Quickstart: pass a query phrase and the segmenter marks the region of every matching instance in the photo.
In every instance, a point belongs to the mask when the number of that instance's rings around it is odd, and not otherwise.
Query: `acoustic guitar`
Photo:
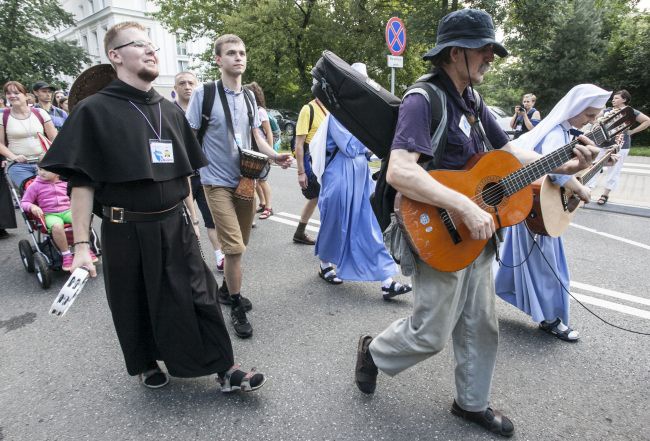
[[[583,206],[584,202],[570,190],[554,183],[548,175],[539,179],[532,184],[533,194],[533,207],[525,221],[528,227],[533,233],[555,237],[559,237],[568,227],[575,216],[577,209]],[[623,134],[619,133],[616,137],[616,144],[607,150],[605,154],[589,168],[578,172],[575,176],[581,184],[585,184],[601,171],[612,155],[618,153],[623,143]]]
[[[492,216],[497,228],[512,226],[523,221],[532,210],[533,196],[530,184],[573,158],[573,150],[578,139],[537,160],[524,166],[511,153],[495,150],[474,155],[462,170],[436,170],[427,172],[438,182],[467,196]],[[395,199],[395,212],[397,220],[413,251],[426,263],[436,270],[447,272],[457,271],[470,265],[483,250],[488,240],[474,240],[456,212],[413,200],[399,193]],[[624,107],[616,113],[612,112],[589,133],[601,144],[612,139],[615,135],[630,126],[634,120],[633,110],[629,107]]]

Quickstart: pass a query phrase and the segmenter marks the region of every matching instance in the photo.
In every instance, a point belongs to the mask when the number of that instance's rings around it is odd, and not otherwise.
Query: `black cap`
[[[492,44],[494,48],[494,53],[501,57],[506,57],[508,53],[504,46],[497,42],[495,38],[494,24],[490,15],[482,10],[472,9],[462,9],[453,12],[442,18],[439,23],[437,33],[436,45],[423,56],[423,60],[428,60],[434,57],[446,47],[459,47],[476,49],[484,46],[488,44]]]
[[[56,89],[52,86],[47,83],[48,82],[41,81],[37,81],[37,82],[33,84],[32,91],[36,92],[35,91],[45,88],[49,89],[54,92]]]

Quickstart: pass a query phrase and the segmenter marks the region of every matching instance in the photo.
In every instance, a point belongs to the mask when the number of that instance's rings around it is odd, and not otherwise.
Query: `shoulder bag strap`
[[[473,130],[475,126],[478,133],[484,144],[485,151],[490,151],[494,149],[486,134],[480,118],[481,111],[484,105],[484,103],[479,93],[475,90],[471,89],[474,96],[476,105],[475,110],[477,119],[475,124],[471,126]]]
[[[425,96],[431,107],[432,120],[430,129],[432,158],[431,165],[432,170],[439,167],[440,162],[446,148],[447,140],[447,122],[446,95],[441,89],[429,81],[420,81],[409,87],[404,97],[414,93],[419,93]]]

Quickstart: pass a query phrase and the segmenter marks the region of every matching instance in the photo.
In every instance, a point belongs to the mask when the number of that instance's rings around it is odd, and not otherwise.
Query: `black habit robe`
[[[108,301],[129,375],[136,375],[146,370],[153,360],[163,360],[170,374],[179,377],[194,377],[227,371],[234,363],[231,343],[217,299],[217,283],[201,256],[199,244],[192,227],[180,211],[160,221],[116,224],[104,219],[101,229],[104,277]],[[183,113],[172,103],[162,98],[154,89],[144,92],[117,79],[107,87],[77,104],[40,165],[68,179],[70,186],[92,186],[95,191],[95,213],[101,215],[101,205],[121,207],[129,211],[146,212],[162,211],[178,204],[189,194],[188,178],[194,170],[206,165],[206,159]],[[149,140],[158,138],[160,118],[162,112],[162,140],[172,140],[174,163],[153,163]]]

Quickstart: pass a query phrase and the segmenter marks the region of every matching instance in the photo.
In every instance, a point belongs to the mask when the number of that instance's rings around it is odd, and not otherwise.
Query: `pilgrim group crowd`
[[[276,152],[278,133],[266,111],[264,94],[258,83],[242,84],[247,58],[245,42],[231,33],[215,40],[214,56],[221,73],[218,81],[200,84],[192,72],[175,75],[175,102],[167,101],[152,86],[160,62],[156,47],[141,24],[127,21],[110,28],[103,43],[115,78],[75,104],[68,116],[65,95],[38,81],[30,91],[14,80],[4,84],[0,152],[4,159],[3,195],[8,184],[20,189],[24,181],[38,176],[22,195],[21,209],[43,218],[63,258],[64,271],[82,267],[97,275],[89,236],[92,212],[101,218],[102,267],[107,297],[128,372],[150,388],[164,387],[171,377],[195,377],[215,374],[223,392],[254,391],[265,385],[265,374],[234,364],[233,346],[219,304],[229,305],[232,327],[238,338],[251,338],[254,330],[246,315],[254,306],[242,293],[242,260],[257,213],[262,220],[273,215],[271,189],[266,179],[271,163],[287,169],[294,161],[290,154]],[[366,394],[374,394],[379,371],[393,376],[441,351],[451,337],[456,361],[456,394],[450,412],[505,437],[514,434],[513,421],[488,405],[498,343],[497,295],[531,316],[541,329],[564,341],[575,342],[580,336],[569,324],[569,271],[561,237],[533,235],[523,223],[504,229],[502,242],[490,241],[470,266],[454,272],[439,271],[426,264],[398,238],[395,227],[382,232],[369,201],[375,187],[368,163],[372,154],[317,98],[302,106],[296,126],[295,147],[297,182],[306,200],[292,241],[314,247],[323,283],[338,284],[350,281],[377,281],[384,301],[414,291],[412,316],[394,321],[381,334],[360,336],[354,373],[357,387]],[[606,114],[630,105],[632,96],[625,90],[610,92],[592,84],[577,84],[545,116],[535,109],[535,95],[526,94],[512,117],[513,140],[501,129],[473,87],[480,85],[496,56],[508,56],[506,48],[495,39],[492,17],[477,9],[462,9],[441,19],[435,46],[422,57],[432,65],[426,80],[445,96],[446,137],[442,146],[432,142],[432,112],[427,93],[410,91],[402,100],[386,175],[388,184],[407,197],[453,213],[476,241],[497,237],[496,221],[472,199],[436,181],[426,170],[434,156],[440,169],[461,170],[473,155],[489,148],[507,151],[526,165],[577,139],[571,159],[555,168],[549,179],[588,203],[592,184],[580,182],[573,174],[589,167],[602,151],[579,130]],[[616,138],[620,152],[610,158],[606,189],[597,203],[604,204],[615,187],[633,135],[650,126],[650,118],[634,110],[638,125]],[[203,259],[199,243],[201,216],[224,279],[221,288]],[[257,181],[258,206],[250,188],[242,188],[244,161],[261,157],[265,170]],[[1,230],[16,227],[13,203],[2,196]],[[322,225],[316,239],[306,233],[306,225],[317,207]],[[392,278],[401,270],[413,283],[403,285]],[[73,244],[69,244],[62,225],[73,224]],[[363,62],[352,66],[361,76],[368,76]],[[494,265],[498,246],[501,261],[510,265]]]

